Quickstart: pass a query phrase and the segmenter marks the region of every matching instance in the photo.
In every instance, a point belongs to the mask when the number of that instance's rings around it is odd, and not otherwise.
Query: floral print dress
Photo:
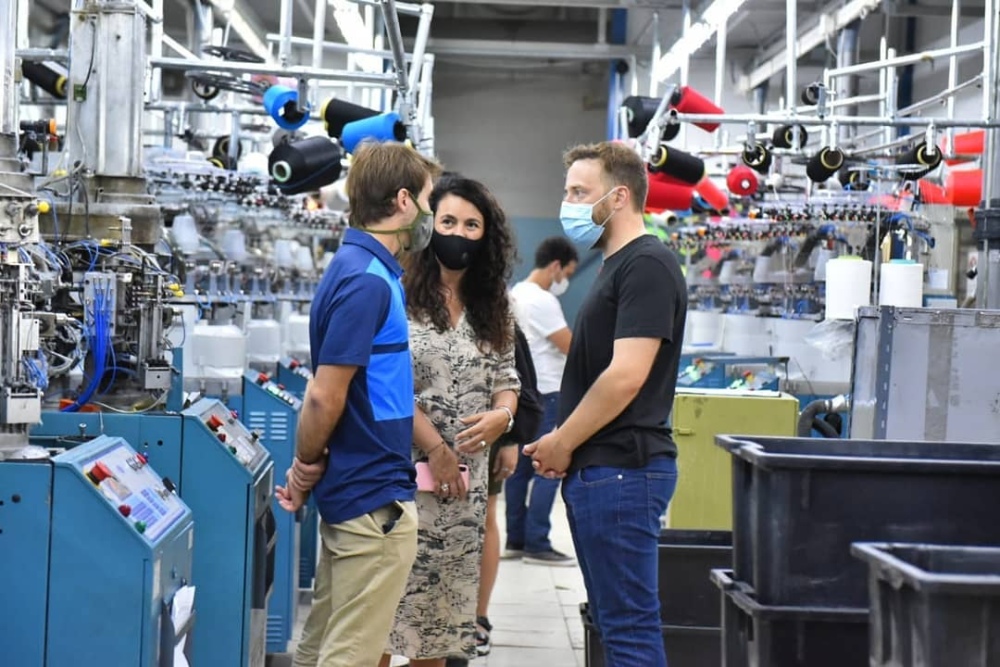
[[[418,492],[416,501],[419,515],[418,552],[389,640],[388,652],[414,659],[429,659],[466,656],[475,659],[475,624],[480,566],[485,528],[489,475],[488,464],[489,448],[473,454],[457,453],[459,461],[469,467],[469,492],[465,499],[441,499],[433,493]],[[474,332],[463,313],[456,327],[439,333],[432,323],[410,319],[410,345],[413,362],[416,401],[449,446],[454,447],[455,436],[466,428],[461,418],[491,409],[494,395],[505,390],[519,391],[520,385],[516,371],[513,344],[506,353],[484,352],[478,346]],[[414,461],[426,458],[421,450],[414,446]]]

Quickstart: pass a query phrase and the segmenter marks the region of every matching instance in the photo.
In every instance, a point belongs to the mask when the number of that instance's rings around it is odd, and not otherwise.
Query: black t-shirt
[[[576,470],[590,466],[644,467],[652,455],[664,454],[675,457],[677,452],[668,423],[675,392],[687,309],[687,288],[681,268],[676,258],[664,244],[653,236],[645,235],[631,242],[606,260],[578,314],[561,386],[559,415],[561,424],[572,413],[599,375],[611,364],[615,339],[624,338],[660,338],[662,342],[649,375],[638,394],[623,412],[575,451],[570,470]]]

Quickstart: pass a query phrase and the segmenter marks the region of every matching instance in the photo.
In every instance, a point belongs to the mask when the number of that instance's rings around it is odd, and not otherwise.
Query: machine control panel
[[[292,358],[287,360],[287,366],[292,372],[307,380],[311,380],[313,378],[313,374],[311,370],[296,359]]]
[[[247,469],[255,469],[269,456],[260,439],[260,435],[256,432],[252,432],[240,421],[236,418],[235,414],[218,401],[211,401],[201,413],[200,418],[203,424],[230,453]]]
[[[261,387],[264,391],[272,395],[297,411],[301,409],[302,401],[291,393],[283,385],[273,382],[268,375],[264,373],[260,373],[257,377],[256,384]]]
[[[109,504],[142,535],[151,543],[155,542],[187,513],[187,508],[173,490],[173,484],[161,478],[149,465],[146,457],[132,449],[124,440],[117,438],[108,438],[112,445],[77,464],[83,475],[94,485]]]

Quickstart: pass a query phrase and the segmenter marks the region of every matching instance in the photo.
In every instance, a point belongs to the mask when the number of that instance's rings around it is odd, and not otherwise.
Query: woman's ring
[[[484,449],[487,447],[487,442],[484,440],[483,440],[479,442],[481,448]]]
[[[442,483],[440,487],[441,491],[445,493],[448,493],[450,489],[450,485],[447,483]]]

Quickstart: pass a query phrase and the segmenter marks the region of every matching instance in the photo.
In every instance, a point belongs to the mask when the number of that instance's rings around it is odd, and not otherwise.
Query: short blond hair
[[[639,213],[643,213],[648,192],[648,177],[645,163],[634,150],[622,143],[606,142],[574,146],[564,154],[564,164],[567,169],[577,161],[586,160],[594,160],[600,163],[605,180],[612,186],[624,186],[630,190],[633,208]]]

